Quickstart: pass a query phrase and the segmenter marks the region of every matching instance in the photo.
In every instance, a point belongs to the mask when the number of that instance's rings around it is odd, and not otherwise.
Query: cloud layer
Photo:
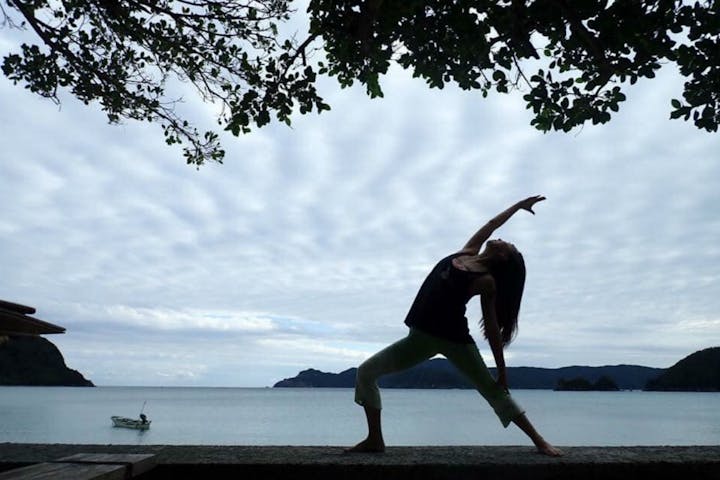
[[[263,386],[311,367],[340,372],[406,333],[403,318],[419,284],[437,259],[459,248],[485,221],[520,198],[537,193],[548,196],[535,215],[519,214],[497,233],[522,249],[529,269],[518,340],[508,351],[509,365],[556,366],[630,363],[666,367],[695,350],[720,343],[720,303],[718,285],[720,218],[720,136],[699,132],[691,125],[669,119],[669,99],[678,95],[680,80],[668,70],[655,80],[628,90],[628,102],[611,123],[567,134],[535,132],[519,95],[483,98],[453,88],[433,92],[401,70],[384,79],[385,99],[369,101],[360,89],[339,90],[330,80],[322,84],[333,110],[320,116],[296,117],[292,128],[274,125],[240,138],[225,137],[226,163],[194,169],[184,164],[179,151],[165,146],[158,126],[132,123],[109,127],[101,113],[66,97],[60,109],[1,79],[0,186],[4,200],[0,206],[0,298],[37,306],[39,317],[66,326],[68,334],[52,337],[70,364],[99,384]],[[467,308],[472,332],[478,340],[479,301]],[[185,105],[201,122],[209,120],[207,106]]]

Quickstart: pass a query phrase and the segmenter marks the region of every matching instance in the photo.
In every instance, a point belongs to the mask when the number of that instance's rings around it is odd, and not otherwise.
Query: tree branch
[[[603,49],[596,38],[589,32],[572,10],[565,0],[554,0],[568,19],[572,31],[576,33],[583,41],[589,53],[593,55],[599,63],[602,71],[606,73],[610,70],[608,61]]]
[[[297,48],[293,56],[289,58],[281,75],[280,78],[284,78],[287,72],[297,59],[298,56],[302,55],[304,63],[305,59],[305,49],[320,35],[316,33],[313,33],[301,44]]]

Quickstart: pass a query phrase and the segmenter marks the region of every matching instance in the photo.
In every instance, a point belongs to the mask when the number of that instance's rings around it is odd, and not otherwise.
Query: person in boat
[[[381,413],[382,405],[377,380],[380,376],[409,368],[438,354],[442,354],[472,382],[479,392],[492,407],[504,427],[514,422],[533,441],[539,452],[551,456],[559,456],[563,453],[546,441],[533,426],[522,409],[509,393],[503,350],[511,341],[517,329],[518,316],[526,273],[523,257],[513,244],[498,239],[489,241],[490,236],[517,212],[523,210],[534,214],[533,206],[546,198],[541,196],[532,196],[518,202],[496,216],[476,232],[460,250],[440,260],[429,274],[420,288],[405,320],[410,332],[407,336],[370,357],[357,368],[355,402],[364,408],[368,429],[367,438],[345,452],[383,452],[385,448],[381,425]],[[469,331],[465,314],[467,301],[480,295],[483,334],[491,349],[497,370],[497,378],[492,377]]]
[[[148,423],[147,417],[146,415],[141,413],[139,416],[141,421],[141,424],[144,425]]]

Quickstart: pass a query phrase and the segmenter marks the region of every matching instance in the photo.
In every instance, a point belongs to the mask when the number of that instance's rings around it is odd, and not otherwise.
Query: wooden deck
[[[155,467],[155,454],[90,453],[80,453],[51,461],[39,463],[13,469],[0,473],[0,480],[127,480],[147,472]]]

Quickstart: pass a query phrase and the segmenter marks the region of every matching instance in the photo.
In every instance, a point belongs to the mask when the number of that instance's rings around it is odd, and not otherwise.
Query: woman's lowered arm
[[[493,232],[501,226],[512,216],[519,210],[526,210],[533,214],[532,206],[536,203],[545,200],[545,197],[540,195],[527,198],[516,203],[497,215],[477,231],[468,241],[462,249],[462,251],[471,254],[477,254],[480,250],[485,242],[489,239]]]
[[[482,287],[481,300],[481,305],[483,317],[483,328],[484,334],[488,341],[495,361],[497,372],[496,382],[507,391],[508,388],[507,381],[506,368],[503,351],[503,346],[500,329],[497,320],[495,308],[495,289],[493,277],[486,276]]]

